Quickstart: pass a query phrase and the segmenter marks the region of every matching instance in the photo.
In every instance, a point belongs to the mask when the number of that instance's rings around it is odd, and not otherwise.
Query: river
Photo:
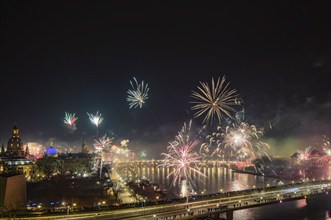
[[[330,198],[317,198],[313,200],[312,204],[307,205],[305,200],[301,200],[273,205],[236,211],[234,213],[234,219],[243,220],[249,219],[264,220],[277,220],[284,219],[295,220],[299,219],[308,220],[322,220],[329,219],[331,215],[331,203]],[[279,184],[277,179],[241,173],[237,173],[229,169],[221,167],[209,167],[201,170],[207,177],[204,182],[196,181],[194,190],[199,193],[215,193],[223,190],[224,192],[229,191],[233,191],[247,189],[255,187],[271,186]],[[139,167],[133,167],[135,176],[140,178],[144,177],[157,184],[162,185],[168,190],[168,193],[177,193],[181,191],[178,186],[172,186],[172,178],[166,178],[171,170],[168,168],[148,167],[143,166]]]

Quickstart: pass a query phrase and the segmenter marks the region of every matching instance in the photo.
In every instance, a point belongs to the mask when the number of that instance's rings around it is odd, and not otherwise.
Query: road
[[[322,184],[315,182],[310,185],[305,184],[299,185],[295,185],[284,188],[267,189],[263,191],[254,190],[249,194],[233,196],[215,195],[206,196],[202,199],[192,197],[188,203],[179,203],[161,204],[152,206],[131,208],[109,211],[105,211],[85,213],[62,216],[46,217],[35,217],[32,219],[129,219],[133,220],[144,219],[148,220],[179,219],[189,219],[195,216],[205,216],[214,212],[223,212],[271,204],[276,203],[280,203],[291,200],[301,199],[313,194],[328,194],[331,188],[331,180]],[[18,218],[17,219],[27,220],[30,218]]]

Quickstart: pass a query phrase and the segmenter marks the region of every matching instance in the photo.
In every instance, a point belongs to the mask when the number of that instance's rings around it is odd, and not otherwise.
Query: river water
[[[295,220],[299,219],[306,220],[320,220],[331,219],[331,198],[315,198],[311,204],[307,205],[305,200],[301,200],[273,205],[236,211],[234,213],[234,219],[243,220],[249,219],[266,220]],[[201,170],[207,177],[204,182],[196,181],[195,184],[196,186],[194,190],[199,193],[215,193],[221,190],[225,191],[233,191],[247,189],[255,187],[271,186],[279,184],[276,179],[248,174],[238,173],[222,167],[211,167]],[[167,175],[172,171],[168,168],[146,167],[135,167],[134,169],[137,177],[141,178],[145,177],[154,183],[164,186],[168,191],[168,193],[180,192],[180,188],[171,186],[172,178],[166,179]]]

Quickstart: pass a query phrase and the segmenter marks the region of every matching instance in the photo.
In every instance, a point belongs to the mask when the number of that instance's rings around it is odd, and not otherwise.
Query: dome
[[[52,146],[50,146],[46,151],[46,155],[52,156],[53,155],[57,155],[57,151],[56,148],[55,148]]]
[[[7,145],[9,148],[12,147],[20,147],[22,146],[22,142],[20,138],[16,137],[11,137],[13,138],[10,138]]]

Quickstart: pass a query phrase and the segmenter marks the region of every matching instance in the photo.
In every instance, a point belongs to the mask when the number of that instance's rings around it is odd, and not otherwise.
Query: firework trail
[[[237,91],[238,90],[228,88],[229,83],[225,84],[225,75],[222,79],[218,78],[216,85],[212,77],[211,88],[207,82],[200,82],[201,86],[197,86],[199,92],[193,91],[191,97],[197,101],[191,101],[195,105],[190,108],[194,111],[196,111],[194,115],[195,118],[205,115],[203,122],[208,124],[213,122],[215,117],[217,117],[219,123],[221,123],[221,120],[227,117],[232,118],[234,117],[230,114],[235,111],[234,106],[240,105],[242,101]]]
[[[78,129],[76,128],[76,124],[75,124],[78,118],[79,117],[75,117],[75,113],[72,114],[70,113],[65,112],[64,122],[67,127],[73,130],[74,130]]]
[[[103,121],[104,119],[101,114],[97,111],[95,115],[91,114],[92,113],[87,113],[87,114],[89,117],[90,122],[95,125],[97,129],[98,129],[98,128]]]
[[[195,180],[192,176],[196,176],[197,180],[202,181],[206,177],[203,173],[199,171],[199,164],[203,158],[196,152],[194,148],[200,143],[197,139],[191,140],[192,138],[190,134],[191,126],[191,121],[188,127],[185,123],[183,128],[178,134],[173,142],[170,142],[168,148],[167,146],[168,153],[161,153],[164,157],[164,163],[159,166],[161,166],[174,169],[170,172],[167,178],[173,177],[172,186],[180,185],[184,182],[190,186],[195,186]]]
[[[94,144],[95,152],[100,154],[100,178],[102,177],[103,159],[103,153],[105,150],[105,149],[109,148],[112,142],[112,139],[108,138],[106,134],[105,135],[101,137],[97,140],[96,139]]]
[[[129,104],[130,109],[134,107],[135,108],[140,107],[138,108],[143,108],[141,107],[145,106],[152,116],[159,128],[159,130],[164,139],[165,137],[165,136],[163,132],[160,128],[161,128],[161,125],[158,119],[154,113],[149,107],[146,103],[147,98],[148,100],[148,95],[149,89],[148,84],[145,84],[142,80],[140,84],[134,76],[133,78],[134,82],[130,81],[131,87],[127,92],[128,93],[127,100]]]
[[[132,88],[127,91],[128,95],[127,100],[129,103],[130,110],[133,106],[135,108],[139,107],[142,108],[142,106],[146,103],[144,102],[148,99],[148,95],[149,89],[148,84],[145,84],[143,80],[139,84],[135,77],[133,77],[134,83],[131,80],[130,83]]]
[[[311,154],[312,148],[313,147],[309,146],[307,147],[302,151],[300,151],[300,159],[303,160],[301,161],[308,160],[311,158]]]

